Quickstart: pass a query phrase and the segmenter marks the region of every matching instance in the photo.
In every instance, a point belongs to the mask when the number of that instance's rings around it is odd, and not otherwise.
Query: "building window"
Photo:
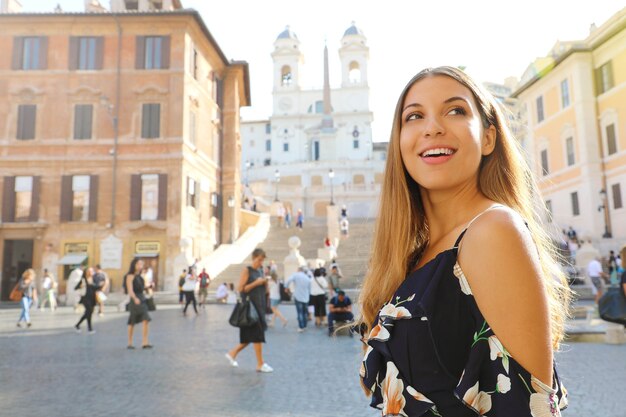
[[[270,152],[271,150],[271,139],[267,139],[265,142],[265,148],[267,152]]]
[[[608,61],[597,69],[596,70],[596,85],[598,94],[602,94],[606,92],[611,89],[614,85],[613,76],[612,65],[612,61]]]
[[[577,216],[580,215],[579,203],[578,196],[577,192],[570,193],[571,197],[572,211],[573,216]]]
[[[196,145],[196,117],[194,112],[190,112],[190,119],[189,124],[190,122],[189,129],[189,140],[191,144]]]
[[[541,96],[536,99],[537,117],[537,123],[541,123],[544,119],[544,118],[543,97]]]
[[[79,37],[78,69],[83,70],[91,70],[96,69],[96,37]]]
[[[163,4],[162,0],[151,0],[149,4],[149,9],[152,10],[162,10],[163,6]]]
[[[193,78],[197,80],[198,78],[198,54],[197,50],[193,47],[191,54],[191,61],[190,65],[191,67],[191,71]]]
[[[47,68],[47,55],[48,37],[15,37],[14,39],[12,63],[12,69],[17,70],[41,70]]]
[[[575,164],[575,156],[574,145],[574,141],[573,137],[568,137],[566,140],[567,163],[568,166],[571,166]]]
[[[354,139],[353,142],[353,149],[358,149],[359,147],[359,141],[358,139]]]
[[[352,61],[349,65],[349,79],[350,83],[360,83],[361,81],[361,71],[358,62],[354,61]]]
[[[15,212],[14,221],[18,222],[31,220],[30,219],[32,199],[33,181],[33,176],[15,176]]]
[[[284,152],[288,152],[289,150],[289,144],[288,142],[284,142],[283,145],[283,150]]]
[[[323,114],[324,110],[324,102],[319,100],[315,102],[315,113],[318,114]]]
[[[565,79],[561,82],[561,96],[562,108],[567,108],[570,104],[569,90],[568,81],[569,80]]]
[[[72,210],[71,221],[81,222],[85,222],[89,220],[90,186],[90,176],[86,175],[76,175],[72,177]]]
[[[78,105],[75,105],[74,122],[74,139],[79,139],[79,140],[92,138],[92,125],[93,105],[89,104],[82,104]]]
[[[619,209],[623,207],[622,199],[621,194],[621,188],[619,183],[612,185],[612,189],[613,201],[614,209]]]
[[[265,132],[266,134],[270,134],[271,132],[271,125],[270,123],[266,123],[265,128]]]
[[[292,75],[291,68],[288,66],[283,66],[281,70],[281,85],[284,86],[291,86],[293,80],[292,79]]]
[[[139,6],[139,1],[137,0],[125,0],[126,11],[127,10],[138,10]]]
[[[607,151],[608,155],[612,155],[616,153],[617,153],[617,142],[616,137],[615,126],[613,123],[608,125],[605,128],[607,144]]]
[[[198,208],[199,196],[199,190],[198,183],[193,179],[187,176],[187,206]]]
[[[142,106],[142,138],[160,138],[160,103],[144,103]]]
[[[545,149],[541,151],[541,161],[542,175],[545,176],[549,174],[548,156],[548,152],[547,149]]]
[[[165,69],[169,68],[170,42],[170,36],[138,36],[136,42],[137,42],[136,57],[136,69]]]
[[[551,200],[547,200],[545,203],[546,205],[547,215],[547,219],[548,223],[552,223],[553,219],[553,213],[552,204]]]
[[[141,220],[157,220],[158,216],[159,190],[159,178],[158,174],[145,174],[141,176]]]
[[[17,131],[16,138],[20,140],[29,140],[35,138],[36,116],[37,105],[28,104],[26,105],[18,105],[18,118]]]

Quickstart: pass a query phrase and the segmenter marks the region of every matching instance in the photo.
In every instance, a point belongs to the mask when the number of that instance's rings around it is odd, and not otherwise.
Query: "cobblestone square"
[[[72,327],[79,316],[66,307],[54,312],[34,312],[32,329],[19,329],[14,325],[20,310],[10,309],[0,310],[0,349],[4,352],[0,367],[0,415],[26,417],[141,416],[220,416],[253,417],[286,416],[319,417],[344,416],[375,416],[379,414],[368,406],[358,383],[360,340],[346,337],[327,338],[325,329],[308,328],[302,335],[296,332],[295,310],[291,304],[280,306],[290,321],[286,328],[278,326],[269,330],[264,351],[266,360],[276,371],[272,374],[256,374],[253,350],[249,346],[238,358],[240,368],[231,368],[223,354],[238,342],[238,330],[227,324],[232,305],[209,305],[196,317],[194,313],[183,318],[178,306],[166,305],[154,312],[151,327],[151,341],[155,346],[153,351],[126,350],[126,314],[109,309],[103,317],[94,317],[95,335],[76,334]],[[626,347],[586,343],[571,343],[557,356],[560,372],[570,394],[570,408],[562,414],[566,417],[626,417]],[[135,345],[140,345],[140,334],[136,334]]]

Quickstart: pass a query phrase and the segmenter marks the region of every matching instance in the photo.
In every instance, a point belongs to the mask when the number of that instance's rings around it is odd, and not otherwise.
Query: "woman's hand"
[[[140,301],[138,297],[134,297],[134,299],[133,300],[136,305],[139,305],[140,303]]]

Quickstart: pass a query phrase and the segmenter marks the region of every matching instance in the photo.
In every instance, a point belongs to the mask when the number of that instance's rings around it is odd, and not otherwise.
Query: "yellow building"
[[[144,1],[136,2],[114,2],[114,12],[0,14],[0,119],[0,187],[2,198],[0,233],[1,296],[5,300],[20,272],[31,265],[40,273],[45,267],[58,276],[62,294],[70,269],[77,264],[102,264],[117,287],[133,256],[145,257],[153,268],[159,288],[175,288],[179,270],[174,271],[173,260],[186,250],[190,258],[203,258],[230,235],[231,226],[237,235],[240,188],[239,110],[250,103],[248,63],[228,60],[196,11],[182,8],[179,1]],[[234,199],[234,209],[222,209],[228,199]],[[124,4],[140,9],[123,11]]]
[[[542,58],[529,67],[523,77],[520,86],[511,96],[518,98],[526,118],[527,131],[522,140],[532,166],[540,183],[540,187],[551,217],[545,221],[556,223],[560,231],[572,225],[580,237],[597,240],[612,237],[617,241],[603,241],[616,246],[626,238],[626,210],[622,194],[626,185],[626,7],[598,28],[592,26],[589,36],[581,41],[557,43],[548,57]]]

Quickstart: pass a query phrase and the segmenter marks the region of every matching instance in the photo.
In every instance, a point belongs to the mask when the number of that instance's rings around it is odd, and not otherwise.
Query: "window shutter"
[[[73,200],[72,181],[72,175],[63,175],[61,183],[61,193],[60,216],[60,222],[67,222],[71,221],[72,217]]]
[[[99,175],[91,175],[90,178],[89,203],[89,209],[88,220],[92,222],[96,222],[97,220],[98,203],[99,181]]]
[[[164,36],[162,37],[161,48],[161,69],[169,69],[170,63],[170,45],[171,43],[170,36]]]
[[[83,108],[82,122],[83,134],[83,138],[88,139],[92,139],[92,126],[93,120],[92,122],[93,112],[93,105],[85,105]]]
[[[142,104],[142,124],[141,137],[144,138],[149,138],[150,136],[150,128],[149,130],[150,124],[150,105],[146,103]]]
[[[2,222],[14,222],[15,218],[15,176],[5,176],[4,179],[3,200],[2,205]]]
[[[594,71],[595,78],[595,82],[596,96],[602,94],[602,75],[601,68],[596,68]]]
[[[158,211],[157,220],[167,220],[167,174],[159,174],[158,194]]]
[[[95,62],[95,70],[99,70],[103,69],[103,59],[104,49],[103,51],[104,43],[104,38],[105,37],[101,36],[100,37],[96,37],[96,41]]]
[[[79,37],[71,36],[69,40],[69,70],[75,70],[78,68],[79,52]]]
[[[156,138],[160,138],[160,104],[151,104],[150,130],[151,136],[149,137]]]
[[[29,217],[29,221],[33,222],[37,222],[39,219],[39,208],[41,188],[41,176],[33,176],[32,181],[31,204]]]
[[[37,105],[28,105],[24,107],[26,111],[25,114],[25,125],[24,127],[25,139],[35,139],[36,115]]]
[[[613,80],[612,61],[610,61],[606,64],[607,66],[607,76],[609,88],[612,88],[614,85]]]
[[[38,69],[43,70],[47,69],[48,46],[48,37],[46,36],[41,36],[43,37],[39,37],[40,46],[39,53],[39,64]]]
[[[13,45],[12,66],[12,70],[18,70],[22,69],[23,59],[23,53],[24,37],[14,37]]]
[[[142,192],[142,184],[141,175],[137,174],[131,175],[130,215],[130,220],[133,221],[137,220],[141,220],[141,214]]]
[[[145,36],[136,36],[136,56],[135,69],[145,69]]]

